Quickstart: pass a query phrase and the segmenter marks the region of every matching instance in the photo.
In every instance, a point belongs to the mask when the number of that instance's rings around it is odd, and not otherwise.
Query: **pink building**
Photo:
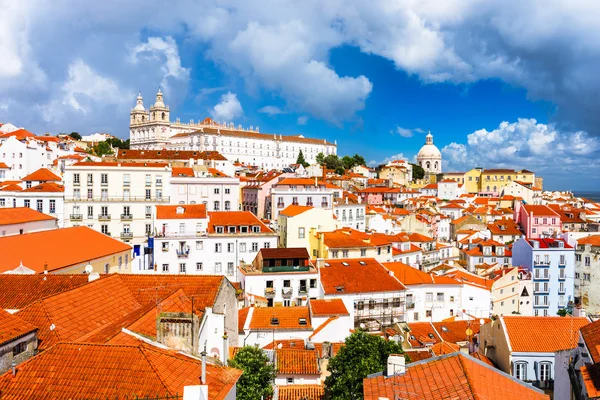
[[[245,186],[242,187],[242,210],[251,212],[260,218],[266,218],[266,212],[268,199],[270,196],[272,186],[276,184],[281,180],[294,174],[288,173],[272,172],[261,173],[249,180],[247,180]]]
[[[514,219],[521,227],[526,237],[536,239],[550,236],[561,230],[561,224],[560,215],[549,207],[544,205],[531,205],[523,204],[519,201],[515,202],[514,215]]]

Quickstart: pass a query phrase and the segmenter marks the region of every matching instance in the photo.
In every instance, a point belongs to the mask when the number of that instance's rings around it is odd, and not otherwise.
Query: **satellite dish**
[[[88,264],[85,268],[85,273],[86,273],[90,274],[89,273],[93,272],[93,266],[90,264]]]
[[[283,347],[282,344],[283,343],[279,343],[277,346],[278,349],[281,349]]]
[[[363,323],[361,323],[360,326],[361,329],[365,329],[366,325]]]
[[[399,342],[401,343],[405,341],[403,340],[405,340],[403,336],[399,336]]]
[[[483,318],[482,317],[479,321],[481,326],[482,325],[485,323],[485,319]]]
[[[55,328],[55,325],[53,324],[51,324],[50,329],[52,332]]]

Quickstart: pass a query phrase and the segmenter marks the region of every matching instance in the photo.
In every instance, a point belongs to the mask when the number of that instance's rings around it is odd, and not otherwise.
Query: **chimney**
[[[464,354],[469,355],[469,346],[467,345],[468,346],[463,346],[459,348],[459,351]]]
[[[44,264],[44,274],[48,274],[48,264],[46,261]]]
[[[12,376],[13,378],[16,377],[16,363],[14,359],[13,359],[11,363],[12,371]]]
[[[228,356],[228,337],[226,331],[223,336],[223,360],[222,358],[223,365],[227,366]]]
[[[406,372],[405,361],[404,355],[400,354],[389,354],[387,361],[387,377],[398,375],[402,375]]]
[[[201,372],[201,383],[202,385],[206,385],[206,355],[207,357],[206,349],[204,349],[201,354],[202,363]]]

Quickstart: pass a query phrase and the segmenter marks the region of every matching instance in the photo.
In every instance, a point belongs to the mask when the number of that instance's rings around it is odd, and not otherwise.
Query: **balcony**
[[[152,218],[152,214],[145,214],[145,218],[150,219]]]
[[[124,181],[123,183],[123,187],[130,187],[130,181]]]
[[[275,296],[275,289],[271,287],[272,288],[266,288],[264,293],[266,298],[274,298]]]
[[[328,202],[321,202],[321,207],[323,208],[327,208],[328,206]]]
[[[559,281],[563,281],[566,280],[566,275],[564,274],[559,274],[558,279]]]
[[[278,203],[277,206],[277,208],[282,209],[284,208],[284,204],[282,203]]]
[[[121,232],[120,237],[123,239],[129,239],[133,238],[133,233],[131,232]]]
[[[81,214],[71,214],[70,217],[71,220],[76,220],[81,221],[83,219],[83,215]]]
[[[71,197],[66,197],[64,201],[71,202],[157,202],[168,203],[170,199],[170,196],[153,196],[149,197],[141,196],[120,196],[84,197],[80,197],[75,196]]]
[[[550,280],[550,274],[545,275],[541,275],[535,274],[533,278],[535,280]]]
[[[539,295],[549,294],[549,289],[545,289],[541,288],[536,290],[534,288],[534,294],[541,294]]]
[[[101,186],[108,186],[108,182],[107,181],[103,181],[102,183],[101,181]]]
[[[285,297],[291,297],[293,293],[293,289],[290,287],[284,287],[282,290],[282,295]]]
[[[187,259],[189,256],[189,249],[185,250],[179,249],[175,252],[177,252],[177,257],[180,259]]]
[[[534,261],[534,266],[544,267],[545,266],[550,266],[550,262],[549,260],[547,261]]]
[[[121,220],[124,221],[131,221],[133,218],[134,217],[130,214],[121,214]]]
[[[99,214],[97,219],[100,221],[110,221],[111,219],[111,215],[109,214]]]
[[[300,296],[301,295],[305,295],[309,292],[308,291],[306,287],[300,287],[298,292]]]

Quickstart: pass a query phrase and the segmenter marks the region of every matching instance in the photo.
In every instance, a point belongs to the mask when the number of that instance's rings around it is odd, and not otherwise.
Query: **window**
[[[75,185],[79,185],[80,183],[80,175],[79,173],[75,173],[74,175],[73,173],[73,181]]]
[[[232,276],[234,273],[234,263],[232,262],[228,262],[227,265],[227,275]]]
[[[151,218],[152,216],[152,206],[146,206],[145,209],[145,214],[146,218]]]
[[[145,177],[145,186],[151,186],[151,176],[150,174],[146,174]]]
[[[426,317],[432,317],[432,310],[426,310]]]
[[[169,264],[162,264],[162,272],[168,272],[169,270]]]
[[[104,224],[102,225],[101,226],[101,233],[108,235],[109,234],[108,229],[108,225]]]
[[[89,199],[93,199],[93,189],[87,189],[87,198]]]
[[[239,250],[241,253],[245,253],[246,251],[246,243],[239,243]]]
[[[234,243],[227,243],[227,252],[231,253],[234,252]]]
[[[155,179],[155,184],[157,187],[161,187],[162,185],[162,177],[161,175],[157,175]]]
[[[526,371],[527,363],[518,362],[520,363],[514,363],[514,374],[515,378],[516,378],[523,381],[526,380]]]
[[[123,177],[123,186],[130,186],[130,174],[124,174]]]
[[[338,258],[339,251],[335,250],[337,251],[332,251],[331,254],[332,254],[332,258]]]
[[[213,208],[214,211],[219,211],[220,207],[220,202],[218,201],[214,201]]]
[[[74,197],[76,200],[80,199],[80,189],[76,188],[75,188],[73,193]]]
[[[585,260],[584,262],[585,266],[590,266],[591,262],[591,260],[590,256],[586,256],[584,260]]]
[[[576,254],[575,256],[575,260],[578,262],[581,262],[581,254]]]
[[[108,174],[104,173],[102,173],[101,176],[101,185],[108,185]]]
[[[12,354],[13,352],[13,357],[26,351],[27,349],[27,342],[21,342],[19,343],[13,347]]]
[[[93,185],[93,175],[91,174],[87,174],[87,184],[89,185]]]
[[[146,189],[145,192],[145,200],[151,200],[151,189]]]
[[[342,258],[348,258],[349,254],[348,250],[343,250],[342,253]]]
[[[252,245],[252,250],[253,252],[257,252],[258,250],[258,242],[253,242]]]
[[[184,263],[180,263],[179,266],[179,272],[185,274],[186,272],[186,264]]]
[[[444,293],[437,293],[437,301],[440,302],[444,302]]]
[[[88,218],[93,218],[93,206],[88,206],[87,209],[87,214]]]
[[[162,200],[162,189],[156,189],[156,199],[158,200]]]
[[[214,188],[214,194],[219,194],[220,193],[220,189],[218,188]]]
[[[317,280],[315,279],[310,279],[310,288],[314,288],[313,289],[317,287]]]
[[[216,253],[220,253],[222,250],[222,244],[220,243],[215,243],[215,251]]]
[[[231,209],[231,203],[228,199],[226,202],[225,200],[225,211],[230,211]]]
[[[38,199],[37,202],[37,211],[42,212],[43,212],[43,200]]]
[[[263,248],[267,249],[270,248],[270,243],[268,242],[264,242],[263,247]]]
[[[222,271],[222,266],[221,262],[216,262],[215,265],[215,273],[221,273]]]
[[[101,200],[105,201],[108,200],[108,190],[106,189],[101,189]]]
[[[540,380],[543,381],[547,381],[551,379],[551,373],[550,371],[551,363],[547,362],[541,362],[539,365],[540,370],[539,371]]]
[[[196,241],[196,250],[203,250],[203,241]]]
[[[433,293],[426,293],[426,302],[429,303],[433,302]]]
[[[29,199],[25,199],[24,202],[24,207],[28,207],[29,209],[30,205],[30,201]]]
[[[299,227],[298,230],[298,238],[300,239],[304,239],[305,237],[305,228],[303,227]]]
[[[288,377],[287,380],[287,384],[293,384],[294,382],[294,378],[292,377]]]
[[[368,250],[364,249],[362,249],[360,250],[361,256],[362,257],[366,257],[366,251]]]
[[[230,188],[225,188],[224,191],[225,194],[230,194]]]

